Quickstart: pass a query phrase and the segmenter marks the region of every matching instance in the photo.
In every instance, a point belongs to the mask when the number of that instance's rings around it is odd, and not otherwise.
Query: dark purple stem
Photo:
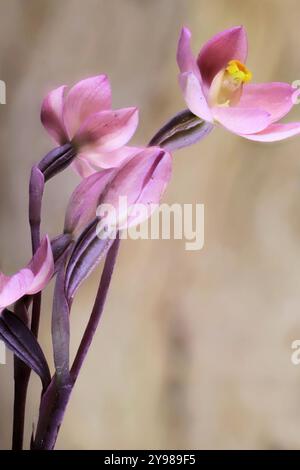
[[[100,320],[103,311],[113,272],[118,252],[120,239],[118,234],[116,238],[107,254],[96,298],[90,318],[86,328],[77,353],[71,369],[71,383],[61,387],[57,380],[57,377],[54,377],[50,386],[42,399],[39,419],[36,436],[32,446],[32,450],[53,450],[55,445],[60,427],[76,381],[87,354]]]
[[[58,382],[57,376],[55,374],[51,383],[45,394],[42,397],[38,424],[35,438],[32,442],[31,446],[31,450],[53,450],[55,445],[60,427],[64,417],[65,413],[71,394],[73,385],[71,383],[61,386]]]
[[[76,155],[76,151],[69,143],[51,151],[42,159],[38,165],[33,167],[31,173],[29,189],[29,219],[31,235],[32,252],[35,253],[40,244],[41,208],[45,182],[64,169],[71,164]],[[15,397],[14,402],[13,441],[12,448],[15,450],[21,450],[23,446],[25,411],[27,392],[31,370],[19,359],[15,357],[14,362]],[[37,339],[39,330],[41,303],[41,293],[33,295],[32,306],[31,330]],[[24,308],[26,308],[27,299],[24,299]],[[27,313],[26,324],[28,324],[28,315]]]
[[[30,375],[30,368],[20,359],[16,356],[14,356],[14,399],[13,422],[12,450],[22,450],[23,446],[24,425],[26,400],[28,386]],[[28,322],[28,313],[25,304],[21,301],[15,305],[15,313],[26,325]]]
[[[91,315],[82,339],[71,369],[71,377],[73,382],[75,383],[79,373],[87,354],[100,320],[104,307],[112,276],[118,252],[120,241],[118,233],[117,236],[110,249],[107,255],[97,294]]]
[[[25,415],[26,399],[28,386],[30,375],[31,370],[25,363],[15,356],[14,359],[14,399],[13,422],[13,429],[12,446],[12,450],[22,450],[23,446],[24,425],[25,419]]]
[[[40,244],[40,234],[41,216],[42,202],[44,187],[44,177],[41,171],[37,167],[33,167],[32,169],[29,188],[29,220],[31,233],[32,253],[35,254]],[[37,293],[33,298],[32,312],[31,329],[35,336],[38,337],[40,317],[41,299],[41,294]]]
[[[12,450],[22,450],[23,446],[24,430],[25,413],[27,393],[31,370],[27,365],[22,362],[19,358],[15,357],[14,360],[14,405],[13,428]],[[44,177],[40,170],[33,166],[31,174],[29,189],[29,220],[31,233],[32,251],[34,255],[40,244],[41,209],[44,186]],[[41,294],[37,293],[33,298],[32,310],[31,329],[34,335],[37,337],[39,328],[41,301]],[[15,308],[17,314],[27,325],[29,320],[27,311],[24,302],[22,312],[21,307],[22,303],[18,303]]]

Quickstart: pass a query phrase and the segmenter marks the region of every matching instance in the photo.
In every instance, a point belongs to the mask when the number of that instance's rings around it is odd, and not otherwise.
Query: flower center
[[[243,84],[241,83],[246,83],[250,81],[252,77],[252,73],[247,68],[244,64],[237,60],[233,60],[229,61],[225,71],[232,80],[236,83]]]
[[[229,106],[237,104],[241,96],[243,84],[248,82],[252,79],[252,74],[243,63],[237,60],[230,60],[225,68],[220,71],[213,79],[209,92],[209,98],[211,106]]]

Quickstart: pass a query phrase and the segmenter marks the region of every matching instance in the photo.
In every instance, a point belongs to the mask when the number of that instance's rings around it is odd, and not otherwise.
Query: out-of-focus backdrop
[[[226,448],[300,448],[300,368],[291,363],[291,343],[300,336],[300,137],[274,144],[261,144],[249,142],[218,128],[204,142],[174,154],[174,174],[165,199],[169,203],[203,203],[205,207],[205,247],[199,252],[186,252],[183,241],[124,241],[103,320],[73,395],[58,441],[58,448],[77,449],[124,448]],[[243,24],[247,28],[250,45],[248,64],[256,81],[292,81],[300,78],[299,27],[300,5],[298,0],[188,0],[0,0],[0,78],[7,83],[7,105],[0,105],[0,192],[0,270],[11,274],[30,258],[27,216],[27,190],[30,167],[50,149],[52,144],[39,122],[40,102],[47,91],[63,83],[70,84],[84,77],[105,72],[112,79],[114,107],[138,105],[141,110],[139,131],[132,142],[145,144],[165,120],[185,107],[177,83],[176,46],[181,25],[192,28],[194,50],[215,33],[234,25]],[[46,186],[43,230],[54,236],[62,229],[64,206],[78,179],[69,169]],[[8,364],[0,367],[0,448],[9,448],[13,397],[12,358],[8,353]],[[82,288],[72,311],[72,348],[73,354],[91,308],[99,276],[99,269]],[[51,358],[50,322],[51,286],[44,299],[41,340],[47,354]],[[30,388],[26,430],[28,438],[36,418],[40,384],[34,376]],[[295,106],[290,119],[300,119],[300,107]]]

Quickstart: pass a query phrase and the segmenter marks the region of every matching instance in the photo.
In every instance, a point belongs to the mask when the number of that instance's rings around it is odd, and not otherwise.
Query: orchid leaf
[[[6,309],[0,314],[0,337],[5,343],[8,348],[31,369],[39,375],[43,385],[43,389],[46,389],[51,380],[51,377],[48,364],[43,352],[38,342],[33,334],[23,321],[18,318],[15,314]]]

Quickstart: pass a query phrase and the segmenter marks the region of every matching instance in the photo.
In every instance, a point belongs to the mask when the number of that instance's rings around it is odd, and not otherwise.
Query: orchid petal
[[[87,118],[93,114],[102,111],[111,109],[111,90],[109,81],[107,75],[98,75],[100,76],[91,77],[80,81],[73,86],[68,93],[65,99],[63,111],[64,122],[68,133],[69,139],[71,140]]]
[[[124,228],[133,224],[127,209],[134,204],[143,204],[147,206],[151,204],[158,204],[163,193],[171,177],[172,160],[170,154],[164,150],[158,147],[149,147],[144,150],[133,158],[123,167],[118,171],[109,186],[106,194],[101,202],[106,205],[110,205],[120,212],[117,215],[117,228]],[[150,213],[144,211],[142,218],[134,217],[134,225],[141,222],[150,216]],[[120,197],[126,197],[126,207],[119,207]]]
[[[95,173],[96,170],[95,167],[86,160],[84,158],[80,158],[78,154],[76,159],[72,162],[72,167],[75,172],[82,178],[86,178],[91,175]]]
[[[137,225],[141,223],[149,217],[150,217],[158,205],[162,197],[171,178],[172,170],[172,158],[170,153],[165,152],[155,168],[151,177],[141,193],[136,203],[141,204],[145,207],[148,207],[148,211],[137,212],[132,214],[125,225],[125,227],[129,227]]]
[[[45,237],[42,241],[40,246],[30,262],[27,266],[11,276],[6,276],[0,272],[0,308],[2,309],[13,303],[26,294],[35,294],[44,288],[52,276],[54,269],[53,257],[50,243],[48,237]]]
[[[226,128],[230,131],[237,134],[251,134],[262,131],[269,125],[271,121],[269,113],[263,110],[254,108],[250,109],[237,107],[219,107],[213,107],[214,118],[222,124]]]
[[[179,83],[183,93],[185,101],[187,105],[191,112],[202,119],[206,121],[213,122],[212,113],[207,102],[205,97],[199,80],[194,73],[190,72],[186,72],[179,75]]]
[[[50,242],[48,236],[45,236],[42,240],[38,249],[34,255],[31,261],[27,267],[33,274],[33,280],[26,294],[34,294],[40,291],[47,285],[51,278],[53,274],[54,270],[54,264],[52,251]]]
[[[177,53],[177,62],[181,73],[192,72],[201,80],[200,73],[196,60],[195,56],[193,54],[191,47],[191,32],[187,27],[182,28],[178,44]]]
[[[64,232],[71,233],[80,233],[83,228],[92,220],[96,217],[96,210],[99,204],[99,200],[108,183],[109,183],[114,173],[114,170],[105,170],[100,172],[95,173],[88,177],[83,179],[81,183],[77,186],[70,199],[66,212]]]
[[[113,151],[125,145],[130,139],[136,130],[138,123],[138,112],[137,108],[124,108],[119,110],[109,111],[103,111],[92,115],[86,120],[76,135],[75,143],[80,146],[81,153],[90,152]]]
[[[198,57],[198,64],[204,85],[209,87],[213,79],[218,72],[225,67],[229,61],[234,59],[246,63],[248,45],[247,44],[247,36],[244,27],[238,26],[226,30],[216,35],[208,41],[206,43],[201,50]]]
[[[191,49],[191,33],[188,28],[182,28],[178,44],[177,53],[177,62],[180,70],[179,83],[188,107],[194,114],[205,120],[212,121],[212,116],[202,88],[202,81],[199,69]]]
[[[103,152],[103,153],[95,151],[80,153],[77,158],[83,162],[82,168],[85,174],[91,171],[94,167],[93,173],[102,169],[117,168],[124,164],[135,155],[141,151],[141,148],[128,146],[124,146],[111,152]],[[86,169],[83,168],[86,163],[88,165]]]
[[[62,145],[68,141],[67,133],[63,121],[63,108],[64,94],[67,87],[66,86],[62,86],[52,91],[47,95],[42,104],[41,113],[41,119],[42,123],[45,128],[58,144]]]
[[[273,142],[283,140],[296,135],[300,134],[300,122],[294,122],[290,123],[274,123],[269,126],[261,132],[255,134],[241,135],[250,140],[262,142]]]
[[[252,84],[244,85],[242,95],[238,104],[238,107],[245,108],[259,108],[268,112],[271,116],[272,123],[279,120],[289,112],[293,106],[293,101],[295,90],[289,83],[272,82],[274,83]]]
[[[27,292],[31,285],[33,281],[33,273],[28,269],[24,268],[19,271],[15,274],[11,276],[7,276],[0,272],[0,310],[2,310],[6,307],[12,304],[20,298],[24,296]]]

